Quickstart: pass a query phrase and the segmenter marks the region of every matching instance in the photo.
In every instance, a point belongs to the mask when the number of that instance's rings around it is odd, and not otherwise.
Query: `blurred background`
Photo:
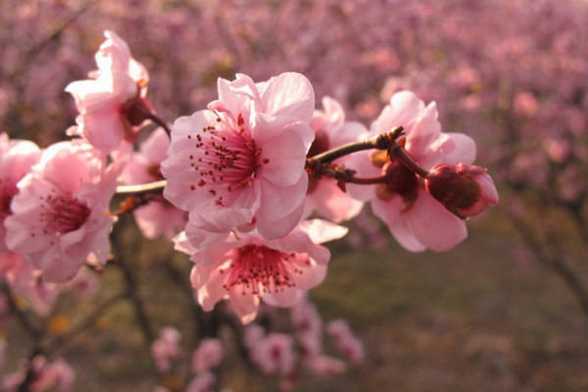
[[[488,167],[497,181],[502,200],[500,206],[469,222],[470,238],[451,252],[411,254],[403,250],[366,210],[354,224],[350,238],[336,244],[327,282],[311,293],[324,318],[346,317],[366,344],[366,364],[334,379],[306,379],[296,391],[588,391],[588,217],[586,211],[588,171],[588,2],[583,0],[261,0],[257,1],[189,0],[0,0],[0,129],[15,138],[31,138],[43,146],[65,137],[64,130],[74,123],[76,113],[72,98],[62,90],[70,81],[82,79],[95,67],[93,55],[103,39],[102,30],[112,29],[128,42],[134,56],[148,68],[151,78],[149,95],[162,118],[168,120],[197,111],[216,96],[216,78],[243,72],[260,81],[283,71],[302,71],[314,84],[317,100],[329,94],[345,106],[348,118],[370,124],[396,90],[411,89],[426,101],[436,100],[445,131],[469,133],[478,143],[478,164]],[[63,354],[78,372],[78,391],[152,391],[149,359],[138,332],[133,328],[131,309],[124,304],[114,308]],[[165,263],[173,263],[187,280],[189,264],[182,255],[173,255],[169,241],[141,241],[132,222],[125,224],[122,243],[130,263],[140,270],[138,283],[148,311],[159,326],[176,324],[190,341],[191,304],[175,292],[178,284],[165,273]],[[234,358],[223,373],[223,385],[236,391],[273,391],[272,383],[253,375]],[[52,333],[59,334],[87,310],[71,306],[78,298],[61,298],[47,319]],[[28,349],[27,338],[15,323],[6,324],[10,344],[6,369],[14,369],[17,359]],[[83,302],[88,308],[122,284],[117,273],[105,272],[97,294]]]

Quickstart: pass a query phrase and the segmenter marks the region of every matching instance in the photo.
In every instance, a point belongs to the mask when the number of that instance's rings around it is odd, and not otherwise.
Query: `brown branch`
[[[564,282],[569,288],[576,299],[586,317],[588,317],[588,290],[572,269],[564,262],[562,253],[560,252],[558,257],[550,256],[544,249],[543,244],[532,232],[526,223],[521,219],[513,214],[508,215],[515,228],[519,233],[526,244],[535,257],[540,263],[554,271]],[[556,243],[552,240],[551,244]]]

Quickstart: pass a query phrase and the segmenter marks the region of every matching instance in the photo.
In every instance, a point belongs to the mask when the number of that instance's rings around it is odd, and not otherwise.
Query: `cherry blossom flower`
[[[355,122],[345,122],[345,114],[340,104],[329,96],[322,99],[323,111],[315,111],[311,124],[316,136],[309,151],[309,156],[314,156],[333,148],[356,141],[368,131],[362,124]],[[361,210],[363,203],[354,199],[340,188],[336,180],[324,177],[319,179],[311,178],[306,201],[306,210],[309,215],[313,210],[321,217],[338,223],[355,217]],[[345,165],[346,157],[345,157],[335,163]]]
[[[10,140],[6,134],[2,133],[0,136],[0,253],[7,251],[5,240],[6,233],[4,224],[5,220],[11,213],[11,204],[12,200],[18,191],[17,184],[38,160],[41,154],[40,149],[33,142],[22,140]]]
[[[346,228],[321,220],[304,221],[288,235],[277,240],[265,240],[255,232],[236,235],[231,233],[217,239],[201,249],[196,249],[190,242],[190,236],[201,236],[200,229],[195,230],[189,223],[185,231],[176,238],[176,249],[189,254],[195,263],[191,275],[192,284],[198,301],[205,311],[210,311],[219,300],[229,299],[232,307],[243,323],[251,322],[256,316],[261,300],[271,305],[287,307],[294,305],[303,297],[304,292],[320,284],[326,275],[330,253],[327,248],[318,244],[343,237],[347,232]]]
[[[294,369],[296,356],[293,347],[293,339],[288,335],[280,333],[270,333],[259,341],[251,350],[251,360],[260,368],[263,373],[270,375],[288,376]]]
[[[192,368],[195,373],[204,373],[220,365],[224,356],[224,352],[222,344],[220,340],[215,338],[206,338],[201,341],[198,347],[194,352],[192,360]]]
[[[169,371],[171,369],[172,361],[176,359],[180,356],[181,352],[179,345],[181,335],[178,330],[172,327],[163,327],[157,340],[152,344],[151,351],[153,358],[158,369],[163,372]]]
[[[386,223],[392,233],[402,246],[411,251],[421,251],[427,249],[442,251],[451,249],[467,237],[467,229],[464,221],[450,211],[426,191],[423,182],[405,166],[396,160],[389,161],[386,153],[382,151],[368,151],[352,155],[349,161],[349,167],[357,171],[359,177],[372,177],[384,174],[390,179],[387,183],[371,187],[350,184],[348,188],[353,195],[364,200],[370,200],[373,212]],[[389,103],[371,127],[370,137],[402,126],[405,130],[404,150],[419,165],[427,171],[440,162],[451,165],[460,163],[469,164],[474,161],[476,153],[475,143],[470,137],[459,133],[442,133],[435,102],[427,106],[412,93],[405,90],[393,95]]]
[[[77,127],[68,133],[82,136],[98,149],[109,152],[117,148],[124,138],[134,138],[134,127],[142,124],[151,110],[150,105],[145,98],[149,79],[146,69],[132,57],[128,45],[117,35],[111,31],[104,31],[105,39],[95,56],[96,63],[98,67],[94,79],[83,80],[70,83],[65,90],[73,96],[80,114],[77,119]]]
[[[218,80],[219,99],[209,104],[209,109],[196,112],[192,116],[178,118],[172,126],[172,140],[167,159],[161,164],[162,173],[168,182],[163,195],[179,208],[190,211],[190,220],[204,221],[215,227],[215,231],[229,231],[234,229],[255,226],[260,235],[268,239],[279,238],[289,233],[301,219],[309,179],[304,169],[306,156],[313,139],[313,132],[309,125],[314,108],[314,93],[311,84],[303,75],[295,73],[285,73],[258,84],[246,75],[238,74],[234,81]]]
[[[442,164],[437,165],[430,170],[429,175],[425,181],[425,186],[430,193],[449,210],[458,216],[463,218],[475,216],[486,210],[489,206],[496,205],[499,199],[498,193],[492,179],[486,169],[473,165],[465,165],[461,163],[453,166]]]
[[[165,158],[169,144],[169,137],[163,129],[157,128],[141,146],[140,151],[131,155],[121,176],[121,180],[128,184],[139,184],[162,180],[160,165]],[[160,197],[134,210],[134,216],[139,227],[144,236],[151,239],[164,235],[170,238],[179,232],[186,222],[185,212],[177,209],[164,198]]]
[[[114,166],[107,166],[103,155],[83,141],[76,140],[69,142],[61,142],[51,146],[43,152],[40,160],[18,184],[19,193],[15,196],[11,204],[12,214],[5,221],[6,233],[6,243],[8,248],[22,255],[36,268],[42,270],[44,279],[51,282],[61,282],[71,279],[88,259],[104,264],[110,253],[109,235],[114,219],[109,212],[109,203],[115,189],[117,170]]]

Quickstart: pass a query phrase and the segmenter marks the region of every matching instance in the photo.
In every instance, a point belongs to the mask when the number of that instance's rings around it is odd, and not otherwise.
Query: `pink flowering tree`
[[[312,82],[300,72],[284,72],[260,82],[238,72],[233,79],[217,78],[217,98],[193,113],[169,123],[162,119],[146,95],[150,77],[145,66],[132,56],[129,46],[115,33],[107,30],[95,56],[96,67],[89,79],[69,83],[64,90],[73,97],[78,113],[75,124],[65,131],[70,139],[41,148],[32,142],[1,136],[0,172],[2,183],[2,290],[8,309],[32,339],[32,349],[18,371],[4,379],[5,390],[25,391],[72,390],[74,372],[58,353],[119,302],[130,303],[145,343],[150,347],[159,390],[210,391],[221,387],[220,373],[228,348],[222,331],[230,330],[244,362],[275,380],[283,391],[293,388],[305,373],[329,377],[364,362],[364,346],[344,320],[332,321],[325,326],[307,293],[325,280],[332,252],[323,244],[343,238],[349,230],[340,224],[357,216],[366,201],[402,246],[411,251],[447,251],[467,239],[465,220],[498,203],[498,193],[486,169],[475,165],[476,143],[464,134],[443,132],[435,103],[426,104],[410,91],[397,92],[369,126],[347,120],[342,105],[329,96],[322,99],[322,108],[317,108]],[[170,325],[158,331],[142,297],[132,254],[140,251],[128,241],[130,215],[136,220],[138,231],[148,239],[165,238],[178,251],[189,256],[181,261],[192,265],[189,277],[169,259],[165,267],[181,292],[188,296],[198,338],[192,354],[187,353],[180,331]],[[53,317],[48,327],[45,317],[63,291],[91,292],[107,269],[119,269],[123,284],[119,294],[107,299],[73,326],[62,327]],[[27,299],[35,307],[30,312],[19,305],[17,296]],[[335,353],[323,349],[324,334],[331,338]]]

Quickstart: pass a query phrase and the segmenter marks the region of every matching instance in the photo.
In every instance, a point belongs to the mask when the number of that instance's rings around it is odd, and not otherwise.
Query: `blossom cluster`
[[[163,235],[173,239],[176,249],[189,255],[194,264],[190,278],[199,304],[208,311],[225,298],[244,324],[254,321],[261,303],[288,308],[299,302],[307,291],[324,281],[331,252],[321,244],[344,237],[348,230],[338,224],[357,215],[366,201],[402,246],[411,251],[448,251],[468,236],[464,219],[476,215],[499,201],[496,189],[485,169],[472,165],[477,151],[473,139],[463,134],[442,132],[435,103],[426,104],[409,91],[397,92],[368,129],[360,123],[347,121],[342,107],[335,99],[324,97],[321,109],[316,109],[313,85],[300,73],[283,73],[260,83],[241,73],[234,80],[218,79],[218,98],[190,116],[180,117],[170,127],[158,117],[147,96],[149,76],[144,66],[133,58],[126,42],[109,30],[95,57],[98,69],[88,79],[71,83],[65,89],[72,95],[79,112],[75,125],[66,132],[75,138],[41,149],[31,142],[1,138],[3,266],[6,276],[24,275],[30,280],[37,276],[41,284],[71,281],[84,264],[104,265],[111,256],[108,236],[117,218],[109,209],[118,184],[144,184],[165,180],[163,194],[136,200],[135,218],[147,238]],[[147,123],[159,125],[134,153],[133,146]]]
[[[246,353],[246,360],[258,372],[277,381],[281,391],[291,390],[308,374],[318,377],[334,376],[342,373],[352,366],[361,366],[365,359],[363,344],[355,335],[346,321],[341,319],[331,321],[325,325],[315,306],[308,298],[304,297],[299,303],[291,308],[288,320],[279,321],[288,326],[287,330],[273,331],[272,324],[266,319],[263,326],[259,323],[253,323],[245,327],[240,345]],[[205,392],[214,390],[216,386],[216,373],[225,361],[225,341],[222,336],[203,338],[189,357],[184,351],[180,332],[172,327],[166,327],[161,330],[158,339],[152,344],[152,355],[159,371],[164,376],[162,385],[155,389],[159,392],[170,391],[179,380],[185,380],[186,392]],[[335,354],[328,354],[325,346],[325,334],[330,337]],[[268,308],[264,308],[264,316],[272,318],[279,317]]]

